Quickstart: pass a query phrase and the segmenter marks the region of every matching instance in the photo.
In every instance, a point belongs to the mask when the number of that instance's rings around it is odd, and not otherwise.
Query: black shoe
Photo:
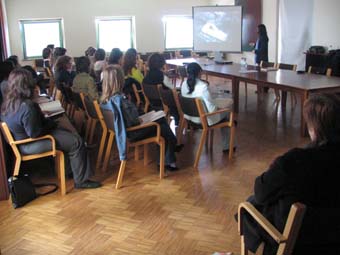
[[[228,149],[223,149],[223,153],[229,153],[229,149],[230,151],[229,147]],[[233,151],[234,153],[236,150],[236,146],[234,146]]]
[[[175,167],[170,165],[165,165],[165,169],[172,172],[177,171],[180,169],[176,166]]]
[[[178,144],[180,145],[176,145],[174,150],[175,152],[179,152],[183,149],[184,145],[185,144]]]
[[[82,183],[75,183],[74,186],[76,189],[91,189],[98,188],[102,186],[100,182],[93,181],[89,180],[86,181]]]

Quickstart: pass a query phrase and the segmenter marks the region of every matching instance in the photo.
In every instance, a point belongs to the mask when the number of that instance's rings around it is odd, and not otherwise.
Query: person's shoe
[[[174,150],[175,152],[179,152],[183,149],[184,145],[185,144],[178,144],[180,145],[176,145]]]
[[[177,171],[180,169],[176,166],[166,165],[165,164],[165,169],[172,172]]]
[[[98,188],[102,186],[100,182],[93,181],[89,180],[88,180],[86,181],[85,181],[81,183],[75,183],[74,186],[76,189],[91,189]]]
[[[229,153],[230,148],[226,149],[223,149],[223,153]],[[236,146],[234,146],[233,151],[234,153],[236,150]]]

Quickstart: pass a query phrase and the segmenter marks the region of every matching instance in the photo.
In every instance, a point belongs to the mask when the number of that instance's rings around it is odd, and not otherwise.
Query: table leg
[[[281,90],[281,106],[282,110],[285,110],[286,109],[287,95],[287,91]]]
[[[234,104],[234,112],[237,113],[239,112],[239,85],[240,81],[238,79],[234,78],[232,78],[232,89]]]
[[[307,127],[306,123],[303,116],[303,107],[305,102],[308,98],[308,92],[306,91],[304,91],[302,95],[301,93],[301,126],[300,124],[301,131],[301,136],[304,137],[308,136]]]

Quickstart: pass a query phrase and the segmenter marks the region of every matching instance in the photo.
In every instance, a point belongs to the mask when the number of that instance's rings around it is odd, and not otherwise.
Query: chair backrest
[[[182,95],[178,95],[179,102],[182,110],[184,114],[194,117],[200,117],[199,111],[198,111],[196,102],[195,98],[191,98],[183,97]]]
[[[274,67],[275,68],[276,67],[276,63],[272,62],[262,61],[260,63],[260,67],[263,68]]]
[[[152,85],[143,83],[142,85],[144,93],[147,98],[152,101],[153,100],[161,100],[158,88],[159,86],[163,86],[161,85]]]
[[[8,126],[5,122],[0,122],[1,124],[1,130],[7,143],[10,145],[13,151],[16,156],[20,155],[19,149],[18,149],[17,145],[13,143],[15,141],[10,130]]]
[[[279,248],[278,249],[277,254],[292,254],[302,223],[306,208],[304,204],[298,203],[294,203],[291,207],[286,223],[283,233],[283,235],[286,239],[286,241],[282,243],[279,244]]]
[[[183,58],[187,58],[192,56],[192,51],[190,50],[181,50],[180,52],[180,56],[181,54]]]
[[[73,102],[78,109],[85,110],[85,107],[84,106],[81,98],[80,93],[73,91],[72,90],[72,94]]]
[[[294,65],[292,64],[279,63],[277,67],[278,69],[289,70],[296,71],[297,67],[297,66],[295,63]]]
[[[103,129],[103,131],[105,131],[109,129],[110,131],[114,132],[113,119],[113,114],[111,111],[101,108],[100,104],[96,101],[94,101],[93,104],[95,109],[98,116],[99,121]],[[111,115],[110,113],[111,112]]]
[[[104,121],[106,125],[109,130],[114,131],[114,124],[113,126],[114,118],[114,113],[110,110],[105,109],[101,108],[102,113]]]
[[[180,76],[180,77],[184,78],[187,77],[187,73],[186,68],[185,66],[178,66],[178,69],[177,69]]]
[[[177,107],[176,104],[174,96],[174,91],[170,89],[165,89],[161,86],[160,85],[159,90],[160,96],[162,100],[163,104],[164,104],[170,108],[170,107],[175,108],[173,107]]]
[[[332,72],[332,69],[331,68],[321,67],[309,66],[308,71],[308,73],[319,74],[330,76],[331,76]]]
[[[97,119],[98,119],[98,115],[97,114],[93,103],[89,98],[88,96],[82,93],[80,93],[80,96],[82,100],[86,113],[88,114],[90,118]]]

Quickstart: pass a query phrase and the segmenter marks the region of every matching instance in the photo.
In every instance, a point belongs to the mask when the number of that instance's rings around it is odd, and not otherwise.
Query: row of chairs
[[[140,91],[134,84],[133,87],[138,106],[141,102],[140,97],[141,92],[144,96],[145,100],[144,112],[148,112],[151,105],[150,101],[158,100],[162,102],[164,112],[165,112],[169,121],[170,119],[170,108],[176,108],[179,115],[179,126],[177,132],[177,138],[179,145],[182,141],[182,137],[185,127],[188,126],[187,121],[184,117],[184,114],[195,117],[199,117],[201,120],[201,125],[194,124],[197,128],[202,129],[202,133],[198,150],[195,158],[194,167],[197,168],[204,143],[210,132],[210,145],[212,148],[213,140],[213,130],[218,128],[227,127],[231,129],[230,140],[230,149],[233,148],[235,128],[234,119],[234,114],[232,109],[225,109],[210,113],[205,112],[203,103],[201,99],[187,98],[180,95],[176,89],[165,89],[160,85],[156,85],[142,84]],[[229,121],[221,122],[215,125],[209,126],[207,121],[207,117],[218,114],[224,113],[229,112],[230,114]],[[229,159],[231,159],[233,154],[233,149],[229,151]]]

